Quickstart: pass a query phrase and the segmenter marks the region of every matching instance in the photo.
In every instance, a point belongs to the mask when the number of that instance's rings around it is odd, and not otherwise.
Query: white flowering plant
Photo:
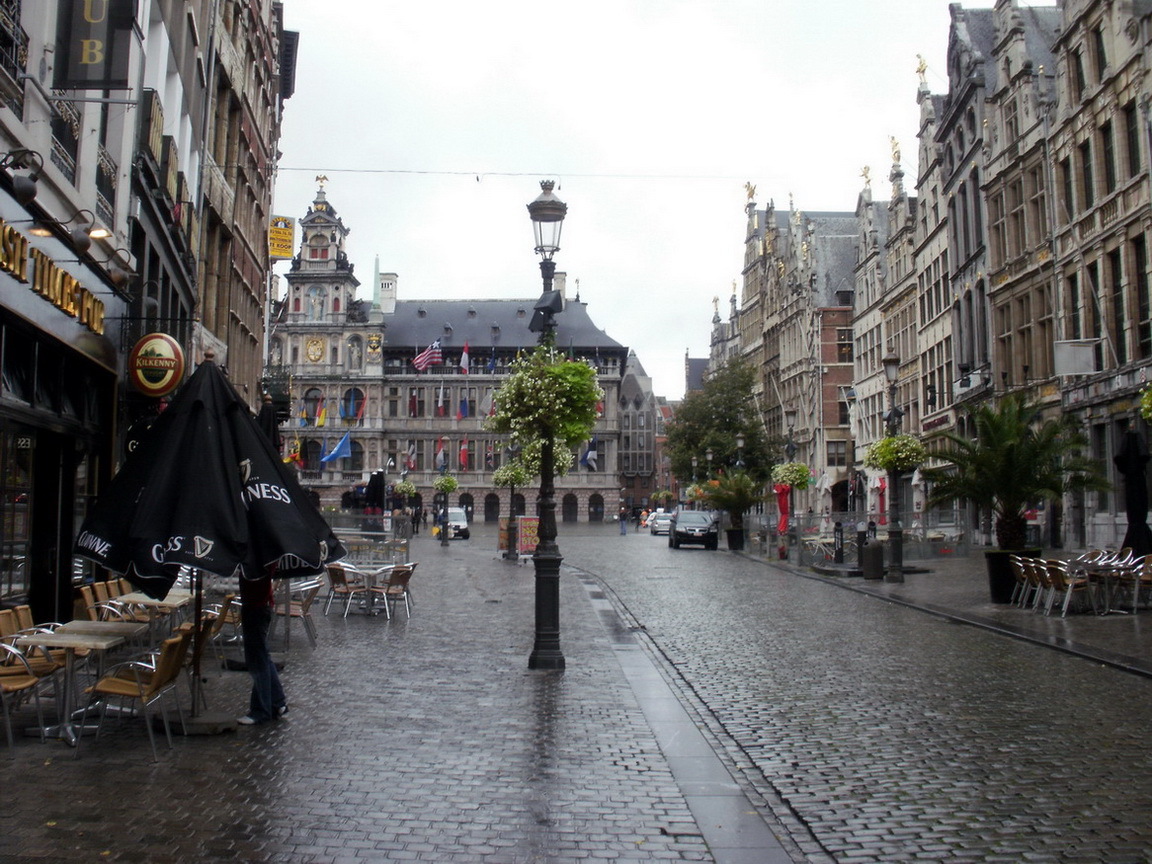
[[[395,495],[407,497],[411,497],[417,494],[417,487],[411,481],[401,480],[394,484],[393,491]]]
[[[455,491],[458,487],[458,482],[456,478],[449,474],[440,474],[434,480],[432,484],[434,490],[443,493],[450,493]]]
[[[774,484],[789,486],[797,490],[807,489],[811,478],[809,467],[805,463],[797,462],[787,462],[776,465],[772,468],[771,477]]]
[[[517,461],[510,461],[493,472],[492,481],[495,486],[502,487],[526,487],[533,477],[524,465]]]
[[[1142,418],[1146,421],[1152,422],[1152,383],[1147,383],[1140,392],[1140,396],[1139,411]]]
[[[869,447],[864,462],[865,466],[884,471],[910,471],[921,465],[927,458],[926,447],[915,437],[908,434],[898,434],[885,437],[874,442]]]
[[[485,428],[494,432],[508,434],[514,442],[524,447],[547,438],[554,438],[557,465],[563,462],[563,454],[587,440],[597,419],[597,406],[604,399],[604,393],[598,383],[595,370],[585,362],[570,360],[549,346],[540,346],[531,353],[512,362],[512,371],[495,395],[493,415],[485,422]]]

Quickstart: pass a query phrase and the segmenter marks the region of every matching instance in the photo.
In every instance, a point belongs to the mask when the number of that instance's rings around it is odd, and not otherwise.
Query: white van
[[[449,507],[447,512],[448,518],[448,535],[450,539],[458,538],[467,540],[470,536],[470,531],[468,525],[467,515],[465,509],[460,507]]]

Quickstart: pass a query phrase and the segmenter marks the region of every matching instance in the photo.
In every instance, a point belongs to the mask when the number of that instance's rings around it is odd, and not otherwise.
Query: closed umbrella
[[[1125,505],[1128,527],[1122,545],[1131,548],[1135,556],[1144,556],[1152,552],[1152,532],[1147,524],[1149,505],[1147,481],[1147,467],[1150,459],[1147,445],[1143,437],[1133,431],[1128,431],[1124,433],[1119,451],[1114,457],[1114,464],[1124,477]]]
[[[193,568],[213,574],[254,578],[272,568],[278,577],[315,575],[346,553],[336,536],[301,488],[241,398],[215,363],[206,359],[183,386],[100,496],[82,525],[75,552],[124,577],[151,597],[164,597],[182,568]]]
[[[256,578],[267,571],[280,578],[315,575],[347,552],[304,492],[241,397],[212,359],[206,359],[177,393],[97,499],[79,531],[74,552],[127,579],[150,597],[163,598],[184,568],[226,577]],[[200,598],[198,590],[196,607],[199,620]]]

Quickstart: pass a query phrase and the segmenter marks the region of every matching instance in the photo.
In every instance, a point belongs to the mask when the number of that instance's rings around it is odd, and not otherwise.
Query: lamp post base
[[[559,581],[562,558],[556,550],[538,550],[533,557],[535,572],[535,621],[536,625],[534,646],[528,662],[529,670],[565,670],[565,659],[560,646],[559,609]]]

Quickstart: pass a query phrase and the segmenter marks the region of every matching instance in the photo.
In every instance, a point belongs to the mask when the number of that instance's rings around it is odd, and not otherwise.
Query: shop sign
[[[129,356],[128,365],[129,380],[136,389],[149,397],[158,398],[174,391],[181,383],[185,369],[185,360],[181,345],[171,336],[164,333],[151,333],[142,337],[133,348]]]
[[[59,89],[127,89],[129,85],[129,63],[135,19],[136,0],[60,0],[57,18],[56,56],[53,86]]]
[[[62,311],[78,320],[80,324],[99,335],[104,333],[105,305],[101,301],[70,274],[57,267],[50,257],[37,249],[31,249],[33,267],[32,290]]]

